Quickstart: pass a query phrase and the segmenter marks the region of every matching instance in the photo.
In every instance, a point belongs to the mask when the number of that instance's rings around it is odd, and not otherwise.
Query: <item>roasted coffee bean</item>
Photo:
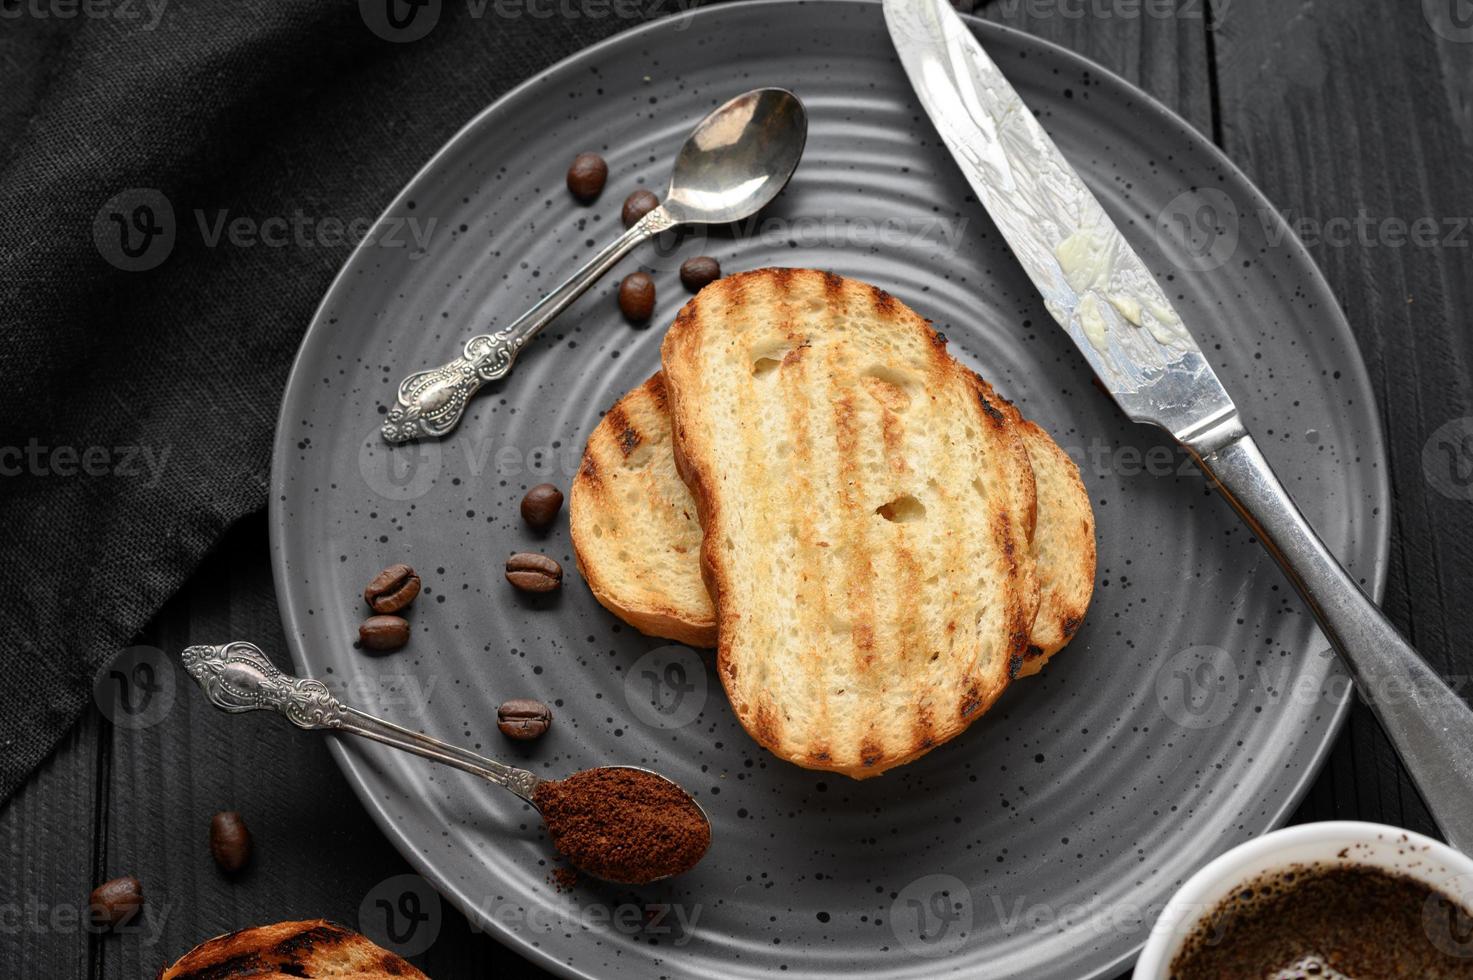
[[[140,880],[132,876],[125,876],[105,882],[93,890],[89,899],[89,909],[93,922],[99,926],[114,927],[124,924],[138,912],[144,901]]]
[[[691,292],[697,292],[705,286],[721,278],[721,269],[717,260],[708,256],[700,256],[685,260],[680,267],[679,274],[683,285]]]
[[[546,556],[533,553],[517,553],[506,560],[506,579],[518,589],[529,592],[542,593],[553,591],[560,586],[562,578],[562,569],[558,562]]]
[[[410,629],[408,621],[396,615],[375,615],[364,620],[359,628],[360,645],[368,649],[378,651],[393,651],[401,648],[409,641]]]
[[[421,580],[410,566],[401,563],[389,566],[377,574],[364,589],[364,599],[375,612],[382,614],[396,613],[410,605],[421,591]]]
[[[653,314],[655,303],[655,285],[648,273],[636,272],[628,276],[621,282],[618,292],[618,303],[621,311],[630,322],[641,323],[647,321]]]
[[[551,484],[541,484],[530,489],[521,502],[520,509],[522,517],[527,524],[539,530],[547,528],[553,523],[563,503],[564,497],[558,488]]]
[[[586,152],[578,155],[572,163],[568,171],[566,180],[568,188],[573,195],[584,203],[589,203],[598,197],[604,187],[608,172],[607,164],[599,154]]]
[[[529,740],[538,738],[546,732],[551,725],[552,719],[550,708],[541,702],[530,699],[513,699],[502,703],[498,709],[497,718],[498,727],[503,734],[515,740]]]
[[[626,228],[631,227],[651,211],[660,205],[659,198],[653,193],[646,189],[640,189],[630,194],[624,202],[621,214],[622,222]]]
[[[216,864],[224,871],[232,873],[241,870],[249,860],[252,852],[252,837],[239,813],[232,811],[216,812],[211,820],[210,835],[210,850]]]

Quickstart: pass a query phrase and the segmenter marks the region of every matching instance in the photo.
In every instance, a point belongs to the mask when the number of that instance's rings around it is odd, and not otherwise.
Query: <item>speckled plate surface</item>
[[[1106,977],[1126,967],[1174,886],[1215,855],[1281,821],[1312,777],[1343,716],[1349,685],[1269,558],[1164,436],[1121,419],[1032,290],[924,120],[889,45],[878,4],[735,4],[653,24],[592,48],[525,84],[472,121],[411,183],[332,287],[306,338],[282,406],[271,504],[277,583],[295,663],[373,711],[555,776],[602,762],[651,765],[692,789],[714,818],[714,847],[693,874],[637,892],[586,883],[560,893],[548,882],[555,863],[534,811],[463,774],[359,743],[334,748],[365,806],[422,873],[478,925],[554,971],[577,977]],[[730,271],[775,264],[823,267],[884,286],[939,324],[954,348],[1077,456],[1097,508],[1099,588],[1083,632],[1038,678],[1018,683],[963,736],[890,775],[862,783],[784,765],[758,748],[736,724],[705,654],[642,637],[603,612],[577,575],[564,521],[543,538],[522,526],[516,503],[530,484],[568,483],[599,413],[656,368],[662,330],[686,298],[675,272],[681,259],[706,252]],[[1331,546],[1377,594],[1384,577],[1389,522],[1382,445],[1369,386],[1348,328],[1318,273],[1247,180],[1181,121],[1118,79],[1055,46],[977,21],[976,31],[1166,284],[1285,481]],[[655,325],[634,330],[617,315],[611,277],[532,344],[506,382],[481,394],[451,440],[389,451],[375,432],[400,376],[450,357],[467,334],[512,319],[617,231],[620,201],[641,183],[662,190],[674,150],[693,121],[719,102],[756,85],[787,85],[807,101],[812,127],[805,161],[786,194],[744,229],[642,248],[619,271],[652,270],[660,293]],[[420,569],[427,589],[412,609],[413,639],[404,651],[375,657],[353,649],[363,584],[380,566],[402,559]],[[562,594],[541,601],[513,593],[501,575],[506,554],[545,550],[569,569]],[[530,747],[507,742],[494,728],[494,707],[506,697],[536,697],[555,706],[553,731]],[[562,187],[566,161],[585,148],[605,154],[612,177],[596,206],[579,207]]]

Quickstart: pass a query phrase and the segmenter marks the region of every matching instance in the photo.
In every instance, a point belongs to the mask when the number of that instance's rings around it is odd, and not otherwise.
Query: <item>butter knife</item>
[[[947,0],[883,0],[889,33],[919,100],[973,189],[1055,317],[1128,417],[1163,428],[1182,444],[1273,555],[1311,610],[1394,745],[1447,841],[1473,854],[1473,712],[1408,643],[1331,554],[1289,496],[1244,425],[1241,414],[1155,278]]]

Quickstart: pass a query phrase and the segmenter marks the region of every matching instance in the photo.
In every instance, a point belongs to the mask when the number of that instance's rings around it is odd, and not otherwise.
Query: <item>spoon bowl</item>
[[[667,873],[651,877],[643,874],[628,878],[615,872],[615,866],[604,862],[606,842],[601,839],[596,853],[580,854],[577,846],[565,850],[560,836],[564,828],[575,827],[589,816],[588,808],[576,808],[570,817],[566,810],[555,805],[544,811],[537,787],[550,782],[564,782],[564,780],[540,780],[525,797],[543,817],[554,845],[566,860],[580,871],[606,881],[628,885],[645,885],[664,880],[688,870],[701,860],[710,844],[712,831],[709,816],[691,794],[673,780],[651,769],[629,765],[610,765],[583,770],[567,777],[567,781],[598,774],[625,771],[638,773],[674,790],[679,800],[649,800],[647,806],[653,808],[657,804],[663,835],[673,834],[674,820],[679,810],[684,809],[687,815],[697,816],[703,827],[705,846],[687,863],[683,863]],[[628,833],[633,834],[641,820],[631,817],[628,826]],[[611,805],[610,801],[601,804],[599,808]],[[626,793],[618,793],[621,798],[628,799]]]
[[[807,115],[802,103],[793,93],[781,88],[760,88],[735,97],[706,116],[692,132],[677,155],[664,206],[676,223],[720,224],[739,220],[754,214],[780,193],[790,180],[801,159],[807,136]]]

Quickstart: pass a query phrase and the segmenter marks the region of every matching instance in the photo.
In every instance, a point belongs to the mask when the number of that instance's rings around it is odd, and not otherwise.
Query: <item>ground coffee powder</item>
[[[710,844],[710,826],[698,806],[680,787],[656,775],[637,769],[609,767],[581,771],[565,779],[540,783],[532,796],[546,823],[554,846],[575,866],[599,878],[629,884],[640,884],[688,870],[700,860]]]

